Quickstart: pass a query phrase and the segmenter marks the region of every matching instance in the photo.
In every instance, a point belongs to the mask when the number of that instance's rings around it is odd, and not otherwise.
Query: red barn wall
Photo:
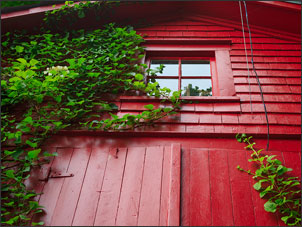
[[[219,25],[219,23],[211,23],[200,18],[200,21],[194,20],[188,21],[178,21],[160,24],[142,29],[139,29],[139,32],[146,35],[146,40],[154,40],[177,39],[182,40],[189,39],[214,40],[232,40],[230,55],[236,93],[236,97],[240,97],[240,105],[226,103],[216,104],[204,104],[205,108],[200,108],[200,104],[190,105],[188,103],[182,111],[184,117],[180,121],[184,127],[186,132],[190,131],[194,128],[202,128],[197,126],[203,126],[206,130],[197,130],[200,132],[229,133],[244,132],[248,133],[265,134],[267,133],[264,109],[261,100],[260,91],[256,81],[255,75],[252,71],[252,66],[249,62],[251,96],[249,92],[248,73],[243,42],[243,34],[239,29],[233,28],[231,24],[228,26]],[[263,90],[265,103],[267,108],[270,127],[270,133],[276,135],[300,135],[301,115],[301,46],[299,42],[277,38],[272,35],[264,34],[252,31],[253,52],[256,71],[259,77]],[[248,33],[245,33],[248,51],[248,60],[251,61],[251,54]],[[252,101],[252,111],[251,113],[250,98]],[[184,128],[180,127],[180,131]]]
[[[50,165],[68,173],[68,168],[77,173],[77,177],[61,179],[52,185],[41,182],[34,186],[46,194],[38,198],[45,207],[46,214],[41,219],[52,225],[58,224],[75,225],[79,223],[86,225],[96,225],[100,223],[140,225],[168,225],[168,216],[159,212],[171,212],[165,202],[165,207],[158,208],[158,213],[152,213],[155,222],[140,222],[140,208],[145,215],[153,209],[147,199],[148,179],[152,181],[152,167],[146,167],[145,159],[139,153],[135,159],[141,157],[140,161],[134,162],[140,174],[138,179],[131,178],[134,184],[146,189],[139,191],[131,186],[122,176],[114,176],[113,166],[98,166],[93,158],[96,154],[95,149],[106,149],[97,155],[100,163],[107,162],[111,148],[120,148],[121,168],[127,165],[126,153],[134,149],[142,149],[146,152],[150,149],[162,150],[160,156],[163,164],[165,155],[164,150],[176,143],[180,145],[182,153],[180,169],[182,173],[181,184],[175,181],[181,192],[181,203],[178,202],[180,214],[173,212],[171,217],[177,220],[183,225],[199,225],[214,226],[221,225],[282,226],[279,215],[264,212],[263,205],[265,201],[260,199],[253,187],[253,183],[250,177],[236,170],[237,165],[248,168],[248,153],[244,152],[243,145],[235,141],[235,133],[246,133],[254,136],[258,148],[264,148],[266,144],[267,127],[258,85],[249,63],[250,72],[251,96],[249,92],[248,74],[240,22],[233,23],[204,16],[191,15],[182,19],[168,22],[158,23],[148,27],[137,29],[140,34],[144,35],[146,40],[184,40],[197,39],[212,42],[216,40],[231,40],[229,53],[236,94],[230,97],[199,97],[199,103],[185,104],[177,115],[163,119],[153,126],[136,129],[132,132],[111,133],[74,131],[70,132],[61,132],[61,135],[53,137],[45,146],[50,149],[59,151],[63,156],[56,157]],[[301,171],[301,49],[300,40],[286,36],[279,37],[263,29],[252,29],[252,38],[255,67],[261,83],[268,114],[270,133],[270,148],[267,154],[275,154],[289,167],[294,169],[293,175],[299,176]],[[143,106],[150,103],[156,106],[164,105],[157,99],[142,97],[129,97],[125,96],[115,101],[119,109],[118,115],[129,113],[139,113],[145,110]],[[164,183],[171,172],[168,166],[165,173],[162,165],[161,181],[156,181],[157,199],[162,200],[161,193],[169,193]],[[100,198],[108,199],[102,190],[104,180],[95,177],[94,171],[103,179],[107,179],[107,184],[119,184],[111,189],[110,200],[105,203],[100,203]],[[129,213],[123,213],[120,220],[119,208],[126,212],[130,197],[134,198],[136,207],[129,209]],[[119,200],[123,189],[132,193],[129,198],[123,194],[123,199]],[[247,31],[245,34],[250,62],[251,54]],[[148,166],[160,165],[150,157]],[[85,199],[88,195],[94,195],[95,200]],[[141,201],[146,204],[144,208],[137,207]],[[147,169],[147,178],[144,178],[143,168]],[[114,212],[105,212],[105,208],[114,209]],[[119,180],[110,182],[110,177],[115,177]],[[45,174],[42,169],[38,175]],[[252,112],[250,105],[250,98],[252,103]],[[108,205],[113,200],[114,204]],[[103,178],[108,174],[108,178]]]

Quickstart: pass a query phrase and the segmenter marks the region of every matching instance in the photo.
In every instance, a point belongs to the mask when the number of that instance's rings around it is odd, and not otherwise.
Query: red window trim
[[[182,76],[181,67],[177,68],[179,69],[178,76],[162,76],[158,75],[157,78],[166,79],[178,79],[179,83],[178,84],[178,90],[181,90],[181,87],[182,79],[211,79],[212,83],[212,96],[216,96],[216,92],[213,91],[216,86],[217,89],[217,85],[214,83],[217,83],[217,72],[216,68],[215,59],[214,57],[184,57],[178,54],[178,56],[172,57],[159,56],[155,57],[147,57],[145,62],[147,65],[149,69],[150,67],[151,60],[157,59],[162,60],[179,60],[178,64],[180,65],[181,64],[181,60],[208,60],[210,63],[211,72],[211,76]],[[152,77],[148,76],[147,80],[151,78]]]
[[[190,40],[163,40],[161,43],[161,40],[156,40],[156,42],[147,40],[147,42],[143,44],[146,48],[146,52],[145,61],[152,57],[170,57],[175,56],[192,57],[201,57],[199,58],[207,57],[209,58],[214,57],[215,61],[215,68],[211,64],[212,76],[212,96],[236,96],[233,74],[231,66],[230,56],[229,52],[231,49],[231,41],[226,41],[219,43],[209,41],[205,42],[204,40],[201,41],[195,40],[195,42],[190,42]]]

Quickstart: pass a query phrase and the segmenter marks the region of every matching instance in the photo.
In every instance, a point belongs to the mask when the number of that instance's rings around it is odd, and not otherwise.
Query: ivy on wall
[[[30,5],[39,3],[42,1],[1,1],[1,8],[5,8],[19,6]]]
[[[38,223],[31,222],[31,218],[34,213],[42,212],[42,209],[34,199],[37,194],[33,191],[26,189],[24,182],[29,177],[32,167],[42,165],[46,157],[58,155],[55,153],[49,153],[41,148],[46,139],[63,129],[85,129],[114,131],[129,130],[147,125],[151,125],[157,120],[169,115],[175,114],[180,104],[180,92],[172,92],[166,88],[159,89],[158,82],[145,84],[144,73],[155,74],[163,69],[153,70],[147,69],[146,65],[138,62],[144,55],[144,48],[140,46],[144,40],[130,27],[118,27],[111,23],[99,29],[91,31],[78,30],[55,34],[49,31],[33,35],[24,32],[7,33],[2,36],[2,57],[1,106],[2,110],[1,115],[2,171],[1,175],[2,181],[2,224],[9,225],[43,225],[42,221]],[[161,97],[164,102],[169,102],[161,108],[156,108],[150,104],[145,106],[145,111],[137,115],[127,114],[123,116],[116,116],[117,106],[109,101],[123,94],[132,95],[140,94],[150,96]],[[105,115],[111,114],[110,119]]]
[[[255,190],[259,191],[260,198],[268,200],[264,205],[265,211],[274,213],[278,212],[282,215],[281,219],[286,225],[293,226],[301,226],[301,184],[298,178],[287,175],[292,169],[284,166],[280,160],[276,159],[276,155],[266,155],[262,154],[262,149],[258,150],[253,147],[257,144],[252,141],[252,136],[249,137],[245,134],[237,134],[236,138],[238,142],[242,142],[247,144],[246,149],[252,151],[251,157],[248,161],[256,164],[257,168],[253,173],[251,170],[244,170],[238,164],[237,169],[248,174],[253,176],[253,178],[256,182],[253,186]]]

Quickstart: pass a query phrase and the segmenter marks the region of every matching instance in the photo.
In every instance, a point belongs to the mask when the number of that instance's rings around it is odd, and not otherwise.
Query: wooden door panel
[[[103,184],[98,190],[99,196],[97,207],[97,211],[95,215],[95,220],[93,225],[98,226],[114,226],[115,224],[118,207],[123,176],[127,153],[127,148],[119,148],[118,156],[115,154],[116,148],[112,148],[109,155]]]
[[[50,225],[53,226],[71,226],[72,222],[77,205],[78,200],[82,186],[84,178],[91,151],[91,149],[87,148],[74,148],[71,160],[68,167],[67,172],[74,175],[73,177],[61,178],[63,179],[63,183],[58,200],[57,201],[56,205]],[[48,184],[53,183],[50,181],[58,181],[57,177],[49,180]]]
[[[59,156],[54,158],[51,164],[51,173],[57,172],[63,175],[73,173],[74,177],[53,178],[49,178],[47,183],[43,182],[43,193],[39,199],[41,206],[43,204],[45,212],[43,216],[34,216],[35,221],[44,221],[45,225],[54,226],[60,225],[65,226],[75,226],[84,225],[88,226],[139,225],[179,225],[180,183],[180,144],[169,146],[157,146],[127,147],[122,148],[112,147],[70,148],[56,148]]]
[[[164,148],[162,147],[147,147],[146,151],[144,169],[143,174],[143,178],[141,190],[141,195],[139,207],[139,215],[137,224],[140,226],[148,225],[155,226],[159,225],[160,204],[160,200],[162,177],[163,156]]]
[[[49,182],[46,183],[43,189],[43,193],[41,196],[39,201],[40,205],[44,207],[45,215],[42,216],[39,221],[44,221],[44,224],[47,226],[51,225],[51,222],[58,198],[60,194],[64,181],[64,178],[60,178],[56,179],[49,179]],[[73,149],[71,148],[59,148],[58,147],[57,152],[60,158],[55,157],[51,167],[53,169],[56,171],[61,171],[62,173],[66,173],[70,162],[73,151]]]
[[[99,198],[100,198],[100,194],[103,183],[105,170],[108,166],[107,165],[109,150],[108,148],[92,148],[92,150],[84,180],[79,199],[75,214],[73,220],[72,225],[77,226],[92,226],[94,223],[96,210],[97,210]]]
[[[211,206],[210,199],[211,201],[210,187],[210,183],[209,185],[210,180],[209,161],[208,150],[194,149],[190,149],[190,175],[193,176],[190,181],[190,192],[197,196],[195,196],[190,198],[190,218],[192,226],[196,226],[200,225],[200,222],[204,223],[205,226],[211,225],[212,220],[211,219]],[[196,175],[199,179],[194,179]],[[202,182],[202,187],[200,187],[200,182]]]
[[[251,152],[243,150],[197,148],[185,147],[182,154],[182,177],[181,224],[184,226],[284,226],[278,214],[265,212],[263,204],[268,200],[261,199],[258,192],[253,188],[254,180],[248,175],[237,170],[238,165],[245,169],[250,169],[255,170],[254,165],[248,161]],[[262,153],[273,155],[277,155],[278,159],[285,163],[285,165],[299,171],[301,170],[300,156],[300,152],[290,152],[270,151]],[[296,171],[288,175],[297,175]]]
[[[118,211],[116,221],[116,225],[120,226],[128,225],[133,226],[137,225],[138,211],[141,191],[141,187],[143,174],[144,161],[145,157],[145,147],[135,147],[128,149],[127,159],[125,167],[124,175],[123,179]]]

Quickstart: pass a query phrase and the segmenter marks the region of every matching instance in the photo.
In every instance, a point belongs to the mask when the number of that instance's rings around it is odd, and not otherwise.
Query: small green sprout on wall
[[[281,220],[286,224],[292,226],[301,226],[301,184],[298,177],[292,177],[287,175],[288,172],[293,170],[284,166],[280,160],[276,159],[276,155],[265,155],[261,153],[263,149],[258,150],[254,147],[256,143],[251,141],[252,136],[249,137],[245,134],[237,134],[236,138],[238,142],[242,142],[247,144],[246,149],[252,151],[251,158],[247,161],[256,163],[257,167],[256,171],[246,170],[242,169],[238,164],[237,169],[248,174],[253,176],[253,178],[256,182],[253,186],[260,194],[260,198],[269,200],[264,205],[264,209],[268,212],[273,212],[271,213],[279,212],[282,216]]]

